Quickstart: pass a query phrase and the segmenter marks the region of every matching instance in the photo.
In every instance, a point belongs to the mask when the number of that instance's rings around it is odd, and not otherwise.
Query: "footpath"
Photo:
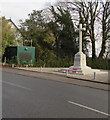
[[[97,70],[94,69],[94,73],[90,74],[82,75],[75,74],[63,73],[57,71],[63,68],[40,68],[26,67],[16,67],[16,69],[18,69],[32,71],[38,72],[49,73],[58,75],[65,76],[76,79],[88,81],[100,83],[105,84],[110,84],[109,75],[110,71],[104,70],[99,70],[95,69]]]

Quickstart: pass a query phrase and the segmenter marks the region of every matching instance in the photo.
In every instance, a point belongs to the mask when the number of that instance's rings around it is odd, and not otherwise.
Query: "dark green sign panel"
[[[35,47],[23,46],[11,46],[7,48],[6,49],[5,54],[7,55],[5,55],[7,60],[12,61],[14,59],[16,59],[18,65],[19,64],[34,64],[35,58]]]

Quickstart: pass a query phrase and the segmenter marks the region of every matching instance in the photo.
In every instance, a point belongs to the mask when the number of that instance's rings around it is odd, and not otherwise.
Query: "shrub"
[[[55,59],[49,59],[44,61],[40,60],[35,63],[34,66],[38,67],[42,67],[40,66],[45,67],[68,67],[72,65],[73,65],[73,59],[69,60],[71,59],[66,57],[64,58],[61,59],[61,57],[58,61],[55,57]]]
[[[105,59],[99,58],[101,59],[97,58],[93,60],[91,58],[87,58],[87,65],[93,68],[94,69],[101,69],[110,70],[110,60],[109,59]]]

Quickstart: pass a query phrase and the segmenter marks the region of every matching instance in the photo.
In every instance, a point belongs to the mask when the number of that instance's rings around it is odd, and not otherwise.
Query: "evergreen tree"
[[[57,55],[57,57],[67,57],[65,56],[71,57],[69,56],[73,57],[73,55],[78,51],[77,40],[76,42],[77,33],[75,32],[75,28],[73,23],[71,15],[68,9],[65,9],[60,6],[58,6],[56,11],[54,7],[50,7],[52,8],[50,9],[53,15],[53,19],[54,17],[53,21],[50,22],[49,25],[53,32],[56,38],[55,44],[54,48],[55,47]]]

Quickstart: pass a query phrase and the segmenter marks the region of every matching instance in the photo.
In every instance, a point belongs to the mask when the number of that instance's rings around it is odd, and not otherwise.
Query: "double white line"
[[[80,107],[85,108],[89,110],[94,111],[107,116],[110,116],[110,114],[97,110],[90,107],[85,106],[77,103],[76,102],[68,101],[68,103],[73,104]]]

